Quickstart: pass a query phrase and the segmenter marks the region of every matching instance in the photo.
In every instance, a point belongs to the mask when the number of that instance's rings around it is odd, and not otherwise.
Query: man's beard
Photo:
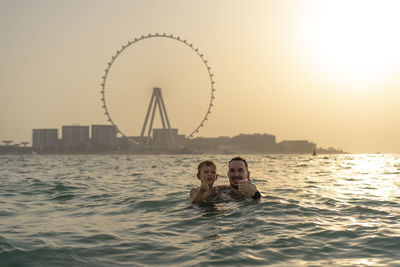
[[[237,190],[238,190],[238,186],[233,184],[232,181],[230,184],[232,188],[236,189]]]

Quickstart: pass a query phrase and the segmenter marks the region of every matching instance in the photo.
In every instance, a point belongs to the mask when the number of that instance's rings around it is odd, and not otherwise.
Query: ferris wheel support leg
[[[153,104],[153,101],[155,101],[155,97],[156,97],[154,93],[155,92],[153,92],[148,108],[146,115],[146,116],[143,126],[141,133],[141,137],[145,136],[144,135],[144,131],[145,132],[149,116],[151,108]]]
[[[163,127],[163,129],[166,129],[165,121],[163,112],[162,111],[160,100],[160,97],[157,97],[157,104],[159,111]]]
[[[167,113],[164,102],[160,91],[160,99],[163,112],[164,113],[168,128],[169,129],[171,128],[170,125]]]
[[[150,138],[151,134],[152,126],[153,128],[154,117],[156,112],[155,111],[157,106],[155,102],[154,103],[154,104],[151,116],[150,124],[148,129],[148,133],[147,137]]]
[[[160,114],[163,122],[163,126],[165,130],[166,129],[165,127],[164,120],[164,116],[167,123],[167,129],[171,129],[167,113],[166,109],[161,92],[161,89],[159,92],[158,105],[159,103]],[[173,136],[171,131],[168,131],[169,141],[170,139],[170,144],[174,145],[176,144],[175,139]]]

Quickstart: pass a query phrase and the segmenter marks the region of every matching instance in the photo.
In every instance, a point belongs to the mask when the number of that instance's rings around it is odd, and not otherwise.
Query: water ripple
[[[0,266],[225,266],[229,265],[240,266],[254,265],[265,266],[399,266],[400,229],[398,222],[400,218],[399,187],[396,182],[400,164],[398,155],[333,155],[312,157],[308,155],[247,155],[253,180],[264,196],[261,200],[191,205],[188,200],[189,190],[199,182],[195,175],[198,162],[202,160],[204,155],[142,155],[114,155],[108,156],[51,155],[47,156],[0,156]],[[223,184],[227,182],[226,165],[230,157],[226,155],[209,155],[217,164],[220,174],[218,183]]]

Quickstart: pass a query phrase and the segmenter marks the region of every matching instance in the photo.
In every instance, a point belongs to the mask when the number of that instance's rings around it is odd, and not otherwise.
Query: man
[[[240,157],[235,157],[229,161],[228,166],[228,174],[230,185],[216,186],[216,195],[215,200],[220,200],[225,201],[231,199],[239,200],[242,199],[260,199],[261,195],[256,186],[251,183],[250,178],[250,174],[246,160]]]

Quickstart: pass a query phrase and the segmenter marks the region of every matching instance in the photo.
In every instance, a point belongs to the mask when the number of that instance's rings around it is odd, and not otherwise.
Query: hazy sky
[[[212,114],[198,135],[208,137],[236,135],[240,133],[267,133],[276,135],[277,141],[286,140],[305,139],[315,142],[320,147],[339,147],[347,151],[356,153],[373,152],[400,153],[400,34],[400,1],[290,1],[176,0],[111,1],[89,0],[56,1],[52,0],[0,0],[0,140],[31,141],[32,128],[57,128],[74,123],[85,125],[108,123],[100,99],[100,85],[104,70],[112,55],[124,44],[143,34],[163,32],[180,36],[194,43],[204,54],[214,74],[216,97]]]

